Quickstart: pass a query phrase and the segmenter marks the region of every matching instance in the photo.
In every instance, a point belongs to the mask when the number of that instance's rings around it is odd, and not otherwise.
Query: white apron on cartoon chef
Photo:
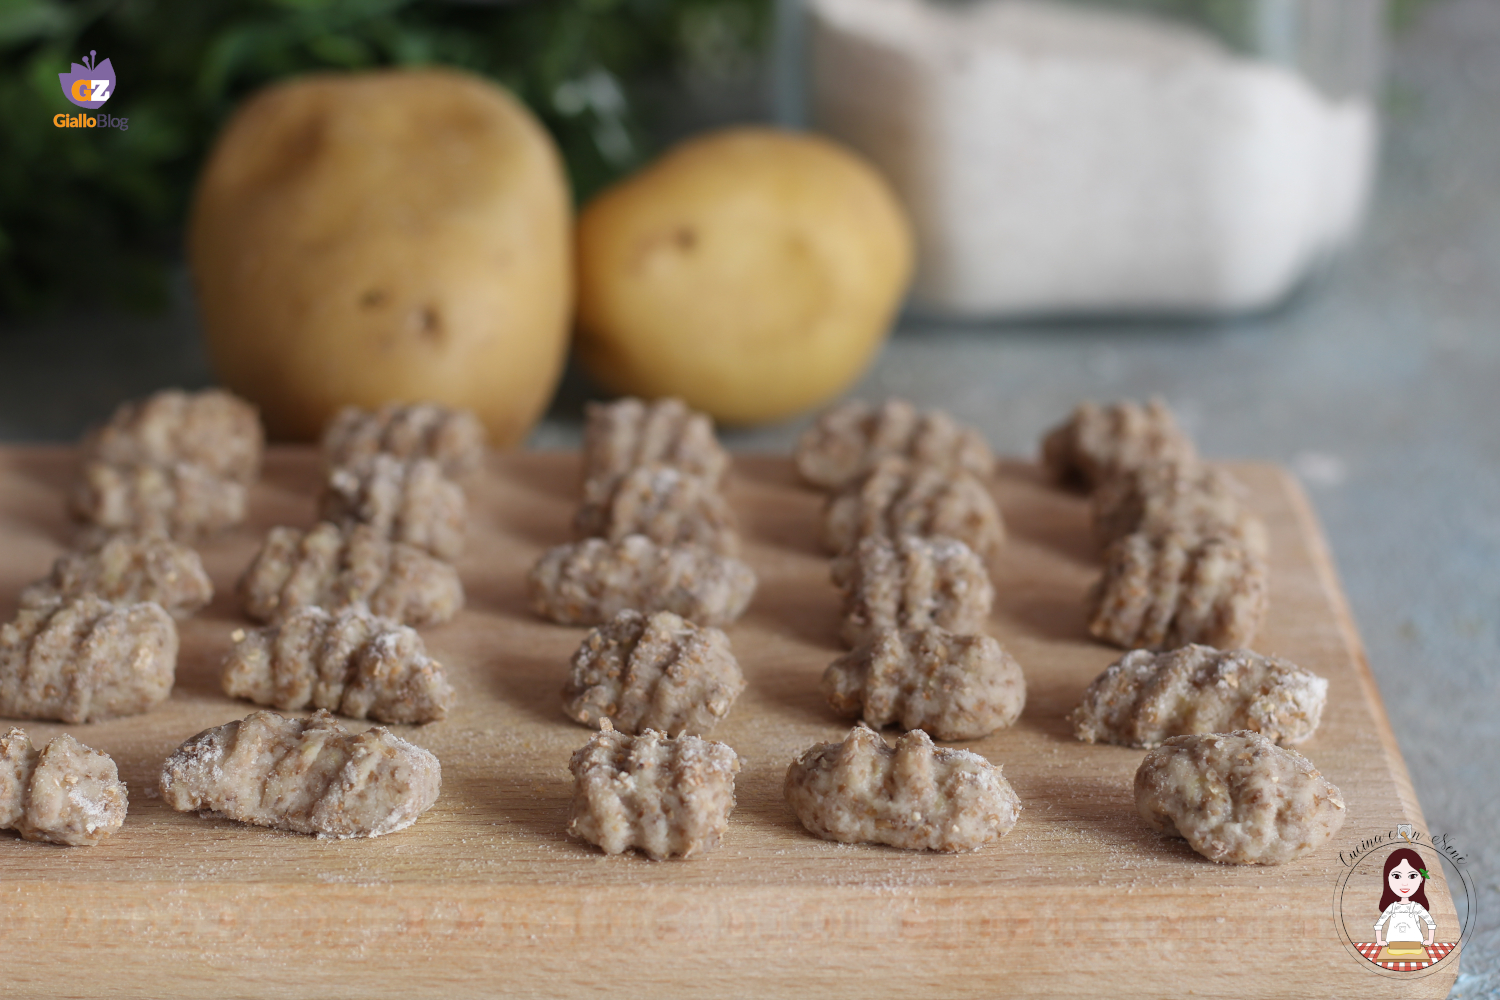
[[[1384,889],[1379,905],[1382,913],[1374,925],[1377,944],[1382,945],[1381,960],[1399,960],[1426,957],[1426,947],[1433,944],[1437,924],[1429,912],[1425,886],[1429,873],[1421,856],[1411,848],[1401,848],[1392,852],[1384,864]]]

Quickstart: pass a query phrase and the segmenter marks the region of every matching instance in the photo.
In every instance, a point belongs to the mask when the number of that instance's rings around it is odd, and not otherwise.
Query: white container
[[[1374,102],[1382,11],[1379,0],[1238,0],[1245,8],[1238,51],[1204,27],[1132,10],[1054,0],[808,0],[807,107],[812,126],[858,148],[888,175],[911,213],[919,240],[919,264],[913,299],[919,310],[960,317],[1104,314],[1232,314],[1273,306],[1357,231],[1370,192],[1378,131]]]

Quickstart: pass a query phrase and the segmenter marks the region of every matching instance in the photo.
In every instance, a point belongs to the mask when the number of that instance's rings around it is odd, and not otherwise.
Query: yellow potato
[[[579,293],[578,356],[592,376],[613,390],[650,397],[673,395],[727,423],[748,424],[788,417],[837,395],[862,374],[886,336],[910,278],[913,254],[909,225],[887,183],[864,162],[825,138],[761,128],[735,128],[685,142],[649,168],[597,196],[580,215],[577,245]]]
[[[270,88],[247,101],[221,135],[198,185],[189,232],[190,258],[212,363],[227,387],[259,404],[273,436],[309,440],[342,405],[432,400],[476,410],[498,446],[518,442],[552,396],[565,352],[572,302],[571,203],[559,156],[548,134],[525,108],[501,89],[474,77],[449,71],[425,70],[313,76]]]

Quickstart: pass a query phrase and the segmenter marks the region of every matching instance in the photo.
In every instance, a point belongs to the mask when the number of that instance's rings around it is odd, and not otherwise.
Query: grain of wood
[[[750,686],[714,735],[746,758],[723,847],[691,866],[606,857],[564,834],[572,783],[566,767],[581,731],[557,709],[557,693],[583,630],[550,624],[526,610],[524,573],[544,548],[568,540],[580,466],[573,454],[496,455],[468,487],[474,528],[460,568],[470,601],[455,621],[422,632],[459,694],[445,722],[392,729],[442,760],[443,796],[402,836],[336,844],[177,814],[144,794],[168,753],[191,734],[246,714],[218,690],[218,664],[240,619],[231,586],[272,524],[312,524],[320,457],[311,449],[271,448],[245,524],[201,549],[217,598],[183,626],[177,686],[170,700],[147,715],[76,727],[27,723],[37,743],[66,730],[113,757],[132,793],[129,821],[115,837],[84,853],[0,838],[0,953],[20,995],[197,997],[242,983],[257,996],[438,997],[618,992],[666,997],[852,995],[1030,996],[1445,997],[1457,965],[1416,980],[1389,980],[1360,967],[1343,949],[1330,915],[1342,848],[1403,821],[1425,828],[1316,527],[1291,477],[1268,465],[1234,466],[1270,530],[1273,606],[1255,647],[1291,659],[1330,680],[1324,724],[1299,750],[1344,791],[1350,816],[1334,843],[1277,870],[1216,867],[1179,840],[1152,834],[1135,814],[1131,781],[1144,751],[1078,743],[1065,717],[1090,681],[1120,653],[1087,637],[1081,597],[1099,571],[1084,498],[1053,489],[1033,466],[1005,463],[992,485],[1011,537],[989,562],[998,594],[988,628],[1025,668],[1030,693],[1016,725],[964,746],[1002,764],[1026,809],[1007,838],[974,855],[938,856],[826,843],[805,833],[780,797],[785,766],[800,749],[847,733],[817,690],[823,668],[840,653],[838,602],[818,540],[822,495],[800,486],[789,459],[739,457],[724,486],[762,585],[746,617],[727,629]],[[9,614],[22,587],[45,572],[71,535],[63,504],[76,458],[65,448],[0,448],[0,615]],[[1442,939],[1457,923],[1447,891],[1438,880],[1427,888]]]

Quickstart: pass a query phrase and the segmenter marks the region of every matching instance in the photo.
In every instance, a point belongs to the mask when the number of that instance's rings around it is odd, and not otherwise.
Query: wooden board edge
[[[1396,739],[1378,684],[1370,667],[1365,647],[1338,576],[1333,556],[1320,522],[1305,491],[1292,473],[1283,466],[1275,465],[1282,488],[1296,517],[1320,583],[1330,604],[1349,656],[1354,665],[1363,693],[1377,722],[1377,733],[1385,754],[1387,766],[1395,783],[1406,816],[1426,831],[1426,822],[1407,766]]]

